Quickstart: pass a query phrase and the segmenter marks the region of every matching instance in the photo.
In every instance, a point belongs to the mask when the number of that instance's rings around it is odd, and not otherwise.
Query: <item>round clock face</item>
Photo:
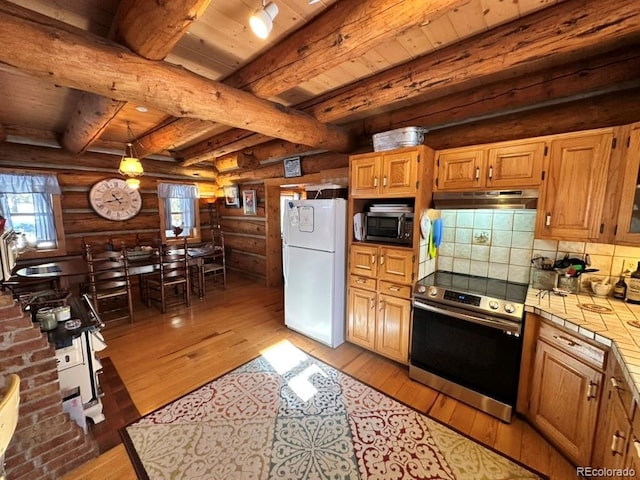
[[[140,191],[129,188],[124,180],[116,178],[111,178],[102,180],[93,185],[89,193],[89,198],[91,206],[100,216],[112,220],[127,220],[135,216],[140,212],[142,205]]]

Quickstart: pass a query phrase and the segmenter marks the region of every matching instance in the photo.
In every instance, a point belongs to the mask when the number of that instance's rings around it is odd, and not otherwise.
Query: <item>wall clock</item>
[[[93,185],[89,193],[89,198],[90,204],[97,214],[107,219],[118,221],[127,220],[135,216],[140,212],[142,205],[141,195],[138,190],[132,189],[127,186],[125,180],[117,178],[110,178],[99,181]]]

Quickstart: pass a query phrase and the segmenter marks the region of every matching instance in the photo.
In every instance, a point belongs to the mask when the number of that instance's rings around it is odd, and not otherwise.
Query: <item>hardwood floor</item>
[[[109,357],[117,369],[139,412],[144,415],[186,393],[231,370],[260,354],[261,350],[285,339],[335,367],[491,447],[555,479],[576,479],[575,469],[525,422],[517,418],[509,425],[407,378],[409,368],[348,343],[333,350],[290,330],[283,325],[283,295],[281,289],[267,288],[233,273],[229,275],[226,292],[218,287],[208,289],[204,301],[193,295],[191,308],[174,307],[163,315],[157,309],[136,305],[135,324],[109,325],[102,331],[109,347],[100,354]],[[67,475],[64,479],[136,479],[135,474],[123,445],[119,445]]]

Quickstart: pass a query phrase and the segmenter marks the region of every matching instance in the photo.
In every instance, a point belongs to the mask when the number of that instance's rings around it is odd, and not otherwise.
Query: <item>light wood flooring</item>
[[[285,328],[283,320],[283,289],[265,287],[236,273],[230,273],[226,292],[220,288],[209,288],[205,300],[199,300],[194,294],[191,307],[172,307],[164,316],[155,307],[136,306],[136,322],[131,325],[109,325],[102,332],[109,346],[100,355],[110,357],[128,390],[139,412],[144,415],[162,406],[259,355],[261,350],[285,339],[311,354],[364,382],[499,451],[555,479],[576,479],[575,469],[525,422],[516,417],[510,425],[504,423],[408,378],[408,368],[395,362],[348,343],[331,349]],[[119,445],[65,476],[65,480],[78,479],[124,480],[137,478],[124,447]]]

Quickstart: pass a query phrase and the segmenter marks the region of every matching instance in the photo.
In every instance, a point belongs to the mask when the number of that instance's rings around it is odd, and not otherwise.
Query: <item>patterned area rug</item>
[[[246,364],[125,427],[121,432],[140,479],[281,479],[285,480],[356,479],[394,480],[399,479],[536,479],[543,478],[504,457],[306,354],[288,342],[283,342]]]

